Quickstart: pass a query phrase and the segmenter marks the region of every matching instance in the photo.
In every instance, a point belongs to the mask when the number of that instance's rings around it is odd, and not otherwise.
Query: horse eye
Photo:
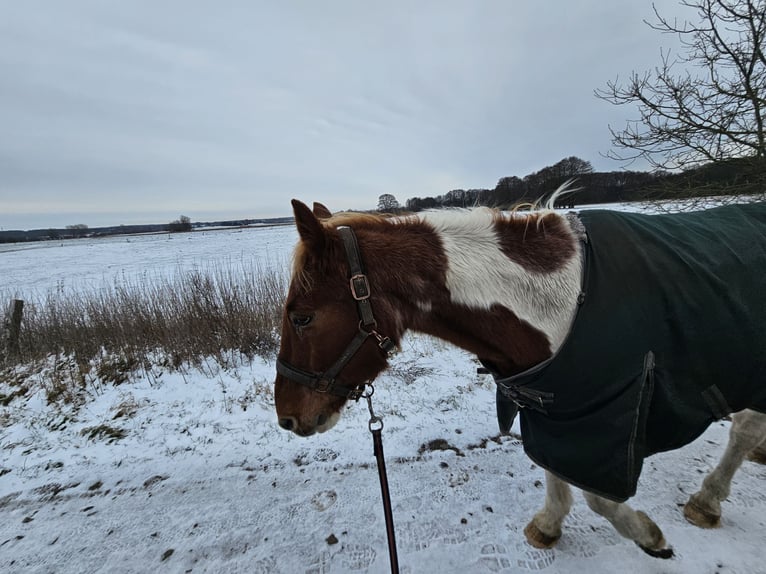
[[[293,314],[291,317],[292,322],[295,327],[298,328],[307,326],[312,320],[312,315]]]

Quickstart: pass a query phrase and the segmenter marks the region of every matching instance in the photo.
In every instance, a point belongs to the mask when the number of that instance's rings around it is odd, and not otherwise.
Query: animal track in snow
[[[327,490],[316,493],[312,498],[311,503],[313,508],[320,512],[325,511],[336,503],[338,497],[336,492],[332,490]]]

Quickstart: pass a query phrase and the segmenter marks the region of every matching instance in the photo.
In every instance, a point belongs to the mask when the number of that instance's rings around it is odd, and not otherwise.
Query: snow
[[[365,402],[349,404],[336,428],[305,440],[277,428],[273,405],[274,360],[268,357],[225,370],[211,363],[201,370],[167,372],[158,367],[116,387],[94,378],[86,380],[87,401],[80,407],[49,407],[43,389],[0,408],[0,547],[0,572],[27,573],[145,572],[382,573],[389,571],[382,507]],[[538,551],[526,544],[522,529],[544,502],[543,471],[526,458],[518,438],[497,436],[492,382],[476,373],[477,362],[467,353],[427,337],[409,336],[392,362],[392,368],[378,379],[372,405],[385,422],[383,433],[402,573],[638,573],[766,573],[764,530],[766,519],[766,468],[747,461],[735,478],[719,530],[701,530],[685,522],[680,507],[723,453],[729,422],[716,423],[691,446],[648,458],[633,506],[644,510],[660,525],[677,556],[668,562],[650,558],[593,513],[579,496],[556,548]],[[0,252],[0,290],[21,295],[59,288],[92,289],[105,282],[220,264],[222,259],[285,266],[296,235],[292,226],[173,235],[73,241]],[[89,434],[101,424],[126,432],[120,440]],[[422,448],[437,440],[446,450]],[[7,392],[9,383],[0,381],[0,391]]]
[[[7,293],[14,297],[23,294],[42,294],[53,289],[60,291],[71,288],[92,289],[126,280],[136,281],[151,275],[166,275],[196,269],[205,270],[228,265],[286,265],[297,236],[295,228],[291,226],[278,226],[196,231],[191,233],[130,235],[37,242],[0,244],[0,294]]]

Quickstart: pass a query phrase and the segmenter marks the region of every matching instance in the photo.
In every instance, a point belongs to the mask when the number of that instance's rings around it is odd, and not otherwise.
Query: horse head
[[[374,294],[366,275],[354,232],[350,226],[334,226],[328,222],[331,214],[322,204],[314,204],[314,213],[303,203],[293,199],[292,203],[300,241],[294,254],[293,273],[283,313],[280,349],[278,354],[275,398],[278,421],[281,427],[304,437],[331,429],[339,418],[341,409],[349,398],[358,399],[366,384],[387,366],[387,353],[395,344],[382,334],[390,322],[376,305],[382,294]]]

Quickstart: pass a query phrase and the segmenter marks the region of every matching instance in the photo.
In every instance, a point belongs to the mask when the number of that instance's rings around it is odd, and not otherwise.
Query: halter
[[[371,291],[368,279],[363,269],[359,247],[353,230],[347,226],[341,226],[337,229],[343,241],[350,272],[349,285],[352,296],[356,302],[360,319],[357,333],[340,356],[331,367],[322,373],[307,371],[296,367],[281,359],[277,359],[277,372],[287,379],[310,388],[317,392],[330,394],[356,400],[362,397],[364,390],[363,383],[352,388],[337,384],[337,377],[368,338],[372,336],[377,340],[378,346],[387,355],[395,346],[389,337],[382,336],[376,330],[377,323],[374,317],[369,299]]]

